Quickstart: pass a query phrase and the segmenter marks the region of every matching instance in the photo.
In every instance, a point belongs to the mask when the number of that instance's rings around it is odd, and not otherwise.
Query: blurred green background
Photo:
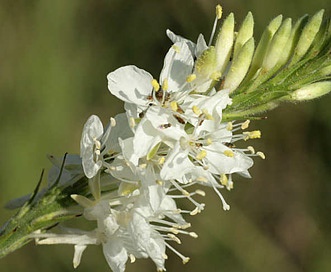
[[[51,167],[45,155],[49,153],[60,156],[65,152],[78,153],[81,130],[85,121],[92,113],[97,114],[106,122],[110,116],[122,111],[122,104],[108,93],[106,78],[107,73],[123,65],[134,64],[149,71],[157,78],[162,66],[164,56],[171,43],[164,34],[167,28],[195,41],[200,32],[209,37],[214,17],[214,7],[220,1],[206,0],[166,0],[162,1],[144,0],[137,1],[103,0],[88,1],[76,0],[58,0],[0,1],[0,137],[0,207],[4,206],[7,200],[32,192],[42,169]],[[264,272],[331,271],[331,107],[331,95],[306,104],[285,105],[268,114],[268,120],[255,122],[253,126],[262,130],[264,139],[252,143],[256,148],[265,152],[268,159],[264,161],[258,159],[251,172],[254,179],[248,180],[238,179],[232,192],[223,192],[231,208],[229,212],[223,212],[219,198],[210,190],[205,199],[207,207],[204,213],[189,219],[200,238],[183,238],[183,244],[175,247],[192,259],[186,266],[170,252],[166,267],[168,271],[191,271]],[[252,11],[255,19],[255,37],[259,38],[262,30],[271,19],[279,14],[296,19],[306,13],[312,14],[324,7],[330,17],[330,0],[273,0],[223,0],[224,15],[234,11],[238,25],[248,11]],[[51,271],[72,271],[73,247],[64,245],[48,246],[36,246],[32,243],[0,260],[0,272]],[[109,271],[100,247],[90,246],[85,252],[77,271]],[[128,265],[127,271],[156,271],[152,260],[138,260],[134,265]],[[0,221],[4,222],[14,213],[1,208]]]

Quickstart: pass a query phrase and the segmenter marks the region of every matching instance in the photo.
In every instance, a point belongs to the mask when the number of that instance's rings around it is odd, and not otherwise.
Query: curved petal
[[[153,77],[149,73],[144,70],[132,65],[119,68],[113,72],[112,72],[107,75],[108,83],[108,88],[111,93],[120,99],[125,102],[132,103],[144,109],[148,106],[147,96],[151,94],[152,90],[152,84],[151,84]]]
[[[162,84],[166,78],[168,81],[168,92],[175,92],[179,90],[186,82],[187,76],[191,74],[193,69],[194,62],[193,58],[192,53],[187,44],[183,42],[176,42],[169,50],[166,56],[164,61],[164,65],[160,75],[160,83]]]
[[[91,178],[96,175],[97,171],[101,168],[102,162],[100,161],[94,162],[94,146],[95,140],[100,138],[103,133],[103,126],[98,116],[92,115],[87,121],[84,126],[81,139],[80,146],[81,155],[82,159],[82,163],[85,175],[89,178]]]
[[[126,250],[119,239],[110,239],[105,243],[103,243],[103,252],[107,262],[113,272],[124,272],[125,270],[125,265],[128,259],[128,255]]]

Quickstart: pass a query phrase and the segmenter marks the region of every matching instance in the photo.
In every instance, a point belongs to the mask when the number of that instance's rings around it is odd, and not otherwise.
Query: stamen
[[[247,148],[249,152],[250,150],[251,154],[255,154],[255,150],[252,146],[248,146]]]
[[[167,235],[171,240],[176,242],[177,244],[181,244],[181,240],[176,236],[174,234],[168,233]]]
[[[196,79],[196,75],[194,74],[190,74],[192,75],[187,76],[186,81],[188,83],[190,83]]]
[[[222,9],[221,5],[217,5],[216,8],[216,15],[212,30],[211,36],[209,41],[208,46],[210,46],[212,42],[213,38],[215,34],[216,29],[218,20],[222,17]]]
[[[233,129],[233,123],[232,122],[228,122],[227,125],[227,130],[230,131]]]
[[[165,157],[160,157],[158,160],[158,164],[161,165],[163,165],[165,161]]]
[[[133,254],[129,254],[130,262],[130,263],[134,263],[136,260],[135,256]]]
[[[134,128],[136,124],[135,119],[132,117],[130,117],[129,120],[129,126],[132,128]]]
[[[201,150],[196,156],[197,161],[198,160],[201,160],[206,157],[207,153],[205,150]]]
[[[246,121],[242,123],[241,128],[243,130],[247,128],[248,128],[249,124],[250,124],[250,120],[246,120]]]
[[[165,243],[166,246],[176,254],[176,255],[182,259],[183,264],[185,264],[191,259],[188,257],[186,257],[180,253],[174,248],[167,243]]]
[[[175,45],[173,45],[172,48],[176,53],[180,53],[180,47],[179,47]]]
[[[200,116],[202,112],[200,108],[198,106],[194,105],[193,107],[192,105],[192,110],[196,115]]]
[[[231,150],[226,150],[222,153],[226,156],[229,157],[234,157],[234,152]]]
[[[152,83],[153,88],[157,93],[159,91],[160,87],[160,86],[157,80],[155,79],[153,79],[151,83]]]
[[[213,142],[211,138],[210,137],[206,139],[206,145],[211,145]]]
[[[214,72],[210,75],[210,79],[213,79],[211,80],[217,81],[221,78],[222,74],[221,72]]]
[[[110,119],[110,123],[111,127],[115,127],[116,125],[116,120],[115,119],[111,117]]]
[[[257,130],[253,131],[247,132],[243,132],[243,133],[245,136],[244,140],[253,139],[261,138],[261,131]]]
[[[171,109],[175,112],[177,112],[178,109],[178,105],[176,101],[171,101],[170,105]]]
[[[169,86],[168,84],[168,80],[169,79],[165,78],[162,83],[162,89],[165,91],[167,91]]]
[[[227,186],[228,182],[228,179],[226,175],[225,174],[221,174],[220,177],[220,183],[225,186]]]
[[[257,155],[263,159],[265,159],[266,158],[264,153],[260,151],[259,151],[255,154]]]
[[[214,120],[213,116],[210,114],[209,114],[207,109],[203,109],[202,111],[205,116],[207,120]]]

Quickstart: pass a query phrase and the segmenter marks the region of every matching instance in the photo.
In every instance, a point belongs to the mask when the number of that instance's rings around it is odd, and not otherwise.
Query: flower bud
[[[233,13],[230,13],[228,17],[224,20],[222,27],[219,33],[215,44],[216,56],[217,72],[218,72],[222,73],[224,70],[230,57],[233,44],[234,40],[234,17]]]
[[[299,19],[294,25],[291,31],[291,34],[286,44],[277,64],[279,65],[277,66],[281,66],[287,63],[293,53],[295,47],[300,36],[302,28],[306,23],[308,19],[308,15],[305,15]]]
[[[303,87],[297,90],[292,93],[289,100],[292,101],[302,101],[315,99],[328,93],[331,91],[331,81],[321,81],[323,82],[314,83]]]
[[[288,41],[291,34],[292,22],[290,18],[287,18],[282,24],[273,37],[271,41],[263,61],[262,67],[267,71],[271,70],[278,62]]]
[[[245,18],[245,19],[242,24],[237,35],[236,40],[234,47],[234,52],[233,54],[234,58],[236,57],[240,50],[247,41],[251,38],[253,34],[254,22],[253,16],[251,12],[249,12]]]
[[[316,36],[320,28],[322,21],[324,12],[323,8],[311,18],[302,31],[302,32],[295,50],[293,58],[291,62],[292,64],[295,63],[300,60],[301,57],[304,56],[310,47]]]
[[[255,74],[261,66],[263,60],[269,45],[276,31],[277,31],[281,24],[282,20],[282,15],[279,15],[271,21],[266,29],[263,33],[259,43],[256,49],[252,63],[250,71],[247,77],[247,79],[249,79],[255,75]]]
[[[229,89],[230,91],[231,92],[235,90],[240,84],[245,76],[250,66],[252,59],[254,51],[254,39],[250,38],[239,51],[238,54],[234,58],[228,73],[225,79],[224,85],[223,89]]]

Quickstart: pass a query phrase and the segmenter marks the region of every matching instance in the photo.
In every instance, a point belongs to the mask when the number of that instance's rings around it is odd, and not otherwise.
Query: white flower
[[[138,118],[140,113],[144,112],[149,107],[153,105],[157,105],[161,106],[169,102],[171,96],[173,101],[174,100],[182,99],[183,95],[187,95],[187,91],[193,91],[187,79],[188,76],[192,73],[194,62],[192,54],[188,46],[185,42],[178,42],[172,46],[165,57],[163,69],[162,69],[159,80],[161,87],[157,81],[147,72],[134,66],[128,66],[122,67],[108,74],[108,87],[111,93],[125,102],[125,108],[129,117]]]
[[[119,138],[126,138],[132,135],[132,132],[128,124],[128,121],[125,114],[120,114],[113,118],[110,119],[110,123],[107,127],[105,132],[101,121],[98,116],[92,115],[87,121],[84,126],[81,139],[80,146],[82,162],[83,167],[85,175],[89,178],[91,178],[95,176],[103,165],[108,166],[106,160],[110,160],[112,158],[111,155],[121,151],[119,145]],[[119,125],[115,124],[119,123]]]
[[[82,163],[85,175],[89,178],[94,177],[102,165],[101,154],[100,150],[101,148],[101,143],[100,141],[103,135],[103,126],[100,120],[96,115],[92,115],[87,121],[84,126],[81,139],[80,146],[81,151]]]

